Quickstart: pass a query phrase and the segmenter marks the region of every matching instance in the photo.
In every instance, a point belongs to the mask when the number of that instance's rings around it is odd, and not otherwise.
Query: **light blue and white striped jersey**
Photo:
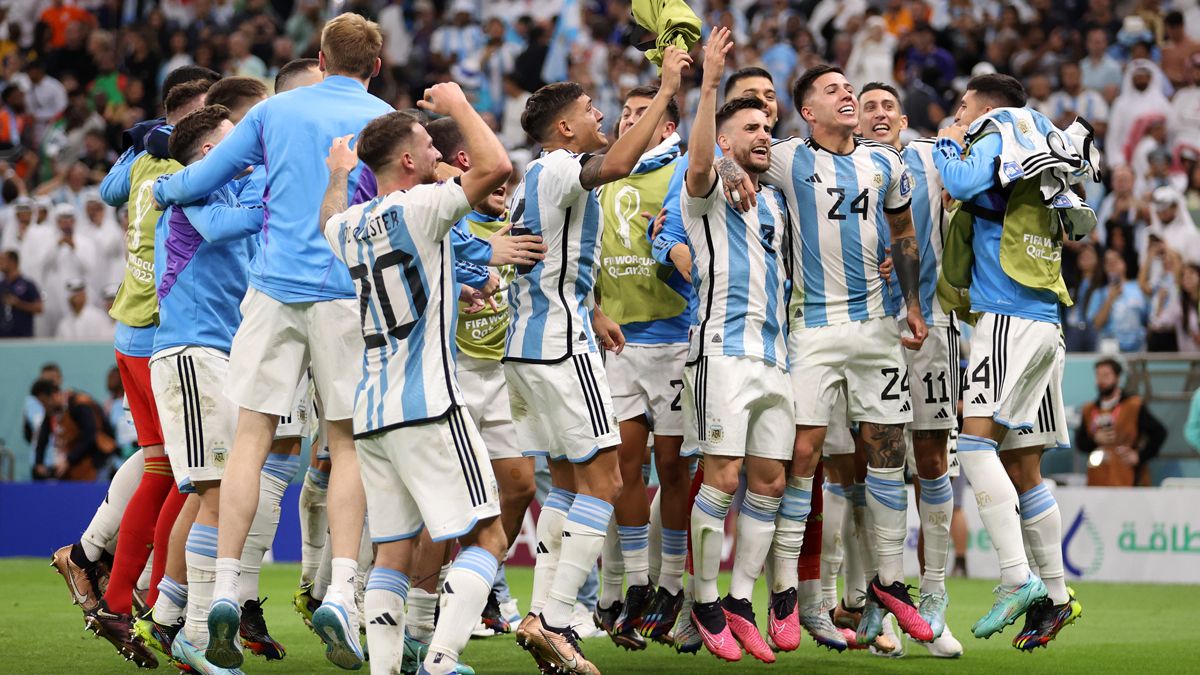
[[[943,207],[942,197],[943,185],[933,160],[934,139],[917,139],[908,144],[902,152],[902,159],[912,178],[913,188],[911,207],[920,259],[920,280],[919,297],[923,316],[929,326],[949,326],[952,320],[942,309],[936,297],[936,288],[941,269],[944,240],[950,217]],[[897,275],[892,274],[888,289],[892,302],[892,308],[898,317],[903,318],[906,308]]]
[[[419,186],[374,198],[328,220],[323,232],[337,257],[347,265],[358,291],[364,346],[362,370],[354,401],[354,434],[359,438],[395,428],[441,419],[463,403],[455,375],[454,336],[457,318],[457,293],[454,281],[452,244],[448,234],[454,223],[472,210],[461,185],[455,181]]]
[[[602,224],[598,199],[593,191],[585,189],[580,182],[581,169],[588,157],[561,149],[546,154],[530,163],[520,184],[515,191],[510,206],[512,233],[540,235],[548,249],[545,258],[533,266],[517,265],[517,276],[508,291],[511,321],[507,333],[504,360],[539,363],[556,363],[578,354],[598,351],[591,321],[596,262],[600,257]]]
[[[786,198],[795,232],[791,235],[793,290],[788,314],[794,328],[826,326],[889,316],[887,296],[878,268],[890,243],[890,230],[884,212],[899,212],[907,209],[913,188],[898,152],[890,146],[856,137],[854,150],[846,155],[829,152],[811,139],[791,139],[774,143],[771,153],[771,167],[761,180],[780,189]]]
[[[687,363],[693,363],[705,356],[721,355],[757,358],[785,370],[788,366],[786,345],[787,305],[786,282],[789,277],[785,256],[789,226],[787,209],[782,194],[776,189],[762,184],[755,209],[744,214],[730,206],[723,197],[722,181],[718,178],[709,193],[702,197],[692,197],[683,189],[681,197],[683,221],[694,259],[692,278],[699,302],[699,327],[692,332]]]

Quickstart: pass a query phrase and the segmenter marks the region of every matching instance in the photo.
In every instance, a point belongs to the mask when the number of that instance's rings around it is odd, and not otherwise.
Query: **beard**
[[[1117,385],[1113,385],[1106,387],[1099,389],[1100,397],[1106,399],[1112,396],[1118,389]]]

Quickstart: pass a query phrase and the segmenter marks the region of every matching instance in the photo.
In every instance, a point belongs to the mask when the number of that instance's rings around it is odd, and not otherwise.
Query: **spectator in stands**
[[[1172,98],[1169,123],[1171,132],[1177,142],[1195,147],[1200,146],[1200,54],[1192,56],[1189,62],[1187,85],[1176,90]]]
[[[1085,88],[1082,82],[1080,65],[1075,62],[1067,61],[1060,66],[1058,71],[1059,89],[1048,98],[1042,111],[1060,128],[1065,129],[1078,117],[1083,117],[1092,125],[1098,138],[1103,138],[1106,133],[1109,107],[1102,94],[1095,90]]]
[[[41,14],[39,19],[40,23],[45,24],[49,30],[49,36],[47,40],[47,47],[54,49],[61,48],[66,44],[68,27],[73,23],[96,24],[96,18],[91,14],[72,1],[64,0],[52,0],[50,4]]]
[[[1193,58],[1200,53],[1200,43],[1187,36],[1185,29],[1183,15],[1178,11],[1172,11],[1166,15],[1164,20],[1165,36],[1166,40],[1161,53],[1161,62],[1164,75],[1173,86],[1179,87],[1189,83],[1190,79],[1189,66]]]
[[[1086,242],[1079,250],[1075,259],[1077,276],[1069,290],[1071,297],[1075,300],[1074,305],[1064,310],[1063,327],[1066,349],[1071,352],[1091,352],[1096,350],[1097,332],[1087,317],[1087,308],[1094,293],[1104,286],[1104,273],[1096,246]]]
[[[1084,405],[1079,426],[1075,435],[1075,445],[1078,450],[1088,456],[1088,486],[1121,486],[1125,487],[1149,485],[1148,463],[1158,454],[1167,436],[1166,428],[1153,415],[1140,396],[1126,392],[1120,387],[1123,368],[1116,359],[1106,358],[1095,363],[1095,374],[1098,397]]]
[[[1120,94],[1113,103],[1108,130],[1104,142],[1107,163],[1110,168],[1129,164],[1131,148],[1126,147],[1134,126],[1143,115],[1166,112],[1171,106],[1164,92],[1165,79],[1157,65],[1148,60],[1140,59],[1130,63],[1125,73]]]
[[[114,335],[115,328],[112,320],[103,310],[88,301],[87,282],[83,277],[70,279],[66,284],[68,310],[60,320],[56,333],[57,338],[67,340],[84,340],[111,341]]]
[[[1102,342],[1106,340],[1114,341],[1121,352],[1138,352],[1144,350],[1148,312],[1148,305],[1146,298],[1137,282],[1129,277],[1125,260],[1117,251],[1111,249],[1105,252],[1104,267],[1108,285],[1092,295],[1087,311],[1089,320]]]
[[[1117,97],[1122,80],[1122,65],[1108,53],[1111,38],[1103,28],[1096,27],[1087,31],[1085,44],[1087,55],[1080,63],[1082,85],[1088,89],[1098,91],[1110,102]]]
[[[1180,304],[1180,317],[1177,329],[1177,343],[1179,351],[1194,354],[1200,352],[1200,265],[1184,263],[1180,275],[1180,291],[1178,296]]]
[[[1196,228],[1182,195],[1172,187],[1159,187],[1153,193],[1153,207],[1150,211],[1150,225],[1147,232],[1160,238],[1170,248],[1180,253],[1185,261],[1191,263],[1200,263],[1200,232]]]
[[[45,64],[42,60],[36,59],[28,64],[24,71],[13,76],[12,83],[21,87],[25,95],[28,108],[34,120],[34,138],[41,138],[45,131],[67,107],[67,91],[60,81],[47,74]]]
[[[20,264],[20,257],[17,251],[9,250],[0,253],[0,289],[0,338],[29,338],[34,336],[34,317],[43,312],[43,304],[39,290],[32,281],[21,275]]]
[[[1146,350],[1153,352],[1178,352],[1178,329],[1181,320],[1180,309],[1180,275],[1182,271],[1182,258],[1178,252],[1170,249],[1152,234],[1148,254],[1148,261],[1140,269],[1138,281],[1150,304]]]

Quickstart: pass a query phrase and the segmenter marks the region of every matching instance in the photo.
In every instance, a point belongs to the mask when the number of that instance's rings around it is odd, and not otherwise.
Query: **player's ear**
[[[904,130],[909,128],[909,123],[907,115],[900,115],[900,130]]]
[[[556,127],[560,134],[569,139],[573,138],[574,134],[569,121],[565,117],[559,119],[556,123]]]
[[[381,59],[377,57],[375,60],[369,79],[374,78],[378,76],[381,70],[382,63]]]
[[[323,73],[327,72],[327,65],[324,53],[319,50],[318,57],[318,64],[319,70]]]
[[[662,140],[674,133],[677,129],[677,126],[675,122],[668,120],[664,127],[664,134]]]

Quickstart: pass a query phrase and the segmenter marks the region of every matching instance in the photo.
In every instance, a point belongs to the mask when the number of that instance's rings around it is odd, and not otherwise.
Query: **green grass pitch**
[[[969,627],[990,605],[991,582],[951,579],[949,623],[966,648],[962,658],[953,661],[935,660],[920,646],[910,643],[903,659],[883,659],[861,651],[838,654],[816,647],[806,634],[797,653],[785,654],[771,667],[747,657],[737,664],[720,663],[708,654],[679,655],[661,645],[652,645],[644,652],[626,653],[601,636],[584,642],[585,653],[606,673],[716,673],[781,671],[832,673],[908,671],[969,673],[1126,673],[1131,675],[1200,672],[1200,586],[1081,583],[1074,586],[1085,610],[1081,620],[1066,629],[1050,647],[1028,655],[1011,648],[1010,641],[1019,627],[1011,627],[988,641],[971,638]],[[84,632],[81,612],[71,604],[66,587],[46,559],[0,559],[0,673],[43,674],[68,673],[133,673],[138,669],[120,659],[108,643]],[[319,640],[303,626],[289,604],[298,574],[297,565],[279,564],[264,566],[261,592],[271,598],[264,610],[273,634],[289,651],[284,661],[268,663],[249,654],[244,669],[246,673],[336,673],[340,670],[325,661]],[[471,641],[463,658],[482,675],[536,672],[531,658],[508,636]],[[531,585],[531,569],[513,569],[508,572],[516,596],[524,603]],[[756,601],[761,626],[766,595],[761,583]],[[160,673],[178,672],[163,664]]]

